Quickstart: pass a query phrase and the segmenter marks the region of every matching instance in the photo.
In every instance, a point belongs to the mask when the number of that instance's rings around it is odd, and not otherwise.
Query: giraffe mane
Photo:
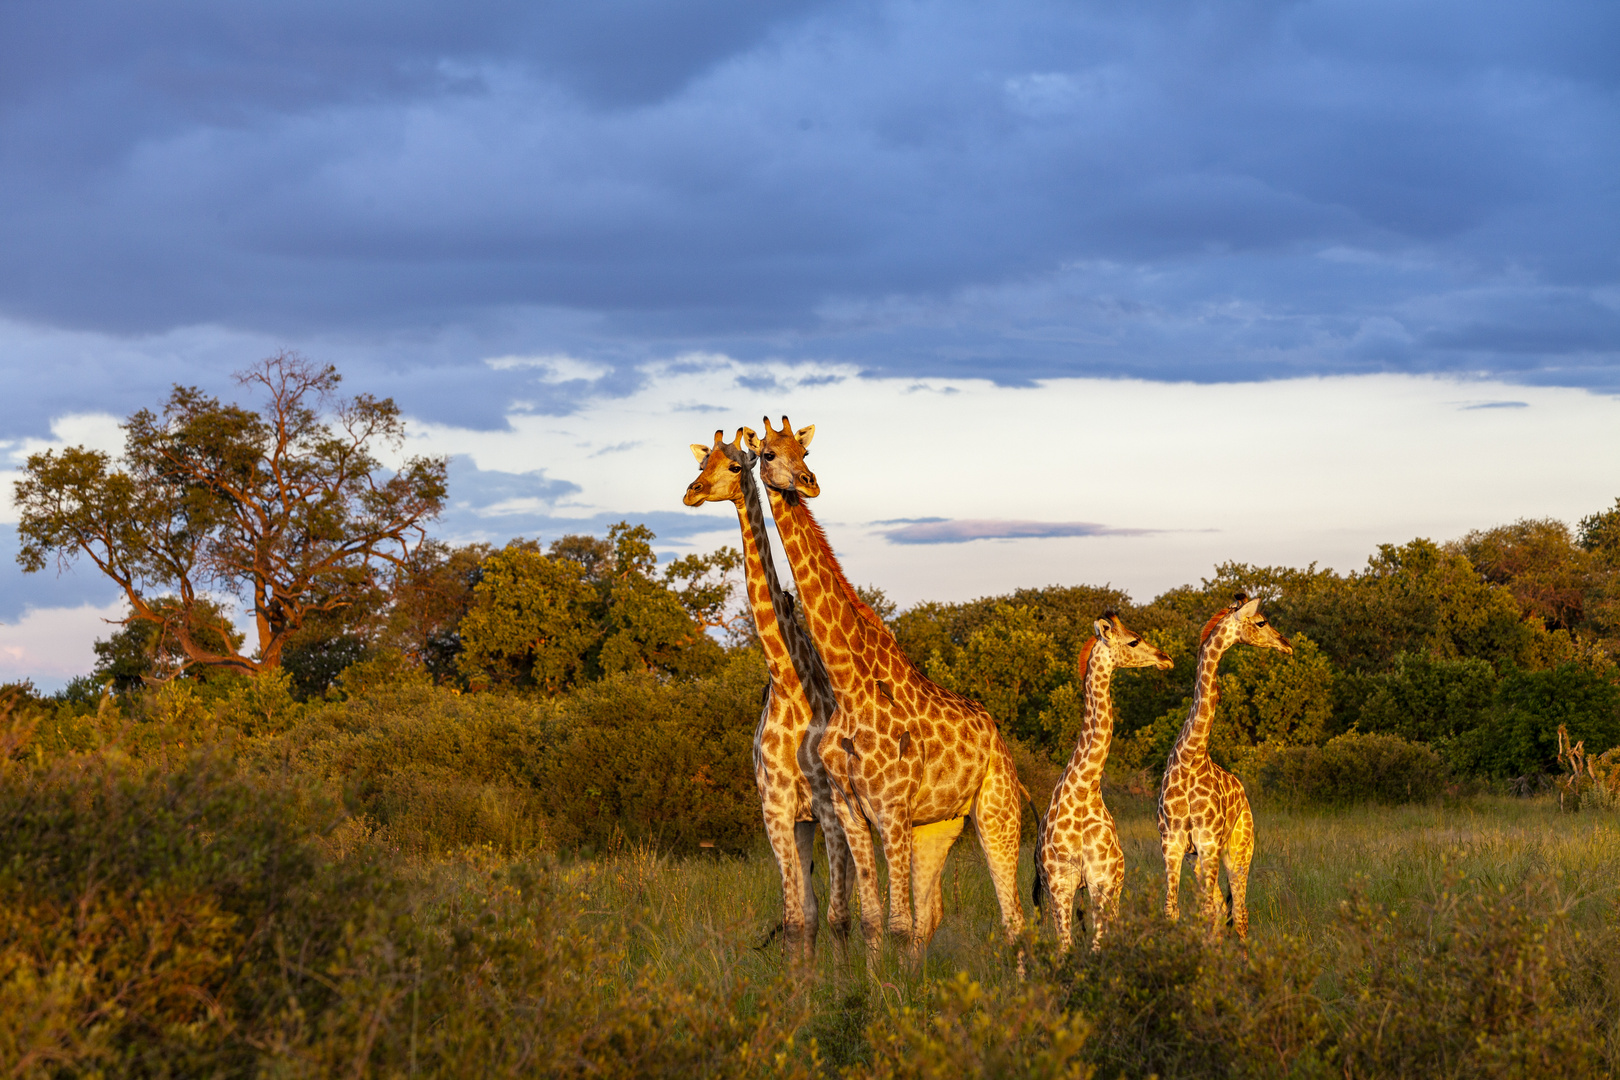
[[[1223,608],[1218,612],[1207,622],[1202,631],[1200,637],[1200,647],[1205,644],[1217,626],[1230,612],[1230,608]]]
[[[1099,638],[1092,636],[1084,643],[1077,657],[1077,673],[1084,679],[1094,648]]]
[[[848,580],[822,528],[807,506],[801,502],[796,505],[809,524],[811,535],[831,569],[834,579],[847,601],[852,604],[860,616],[873,626],[880,629],[885,628],[881,619],[865,602],[860,599],[853,586]]]

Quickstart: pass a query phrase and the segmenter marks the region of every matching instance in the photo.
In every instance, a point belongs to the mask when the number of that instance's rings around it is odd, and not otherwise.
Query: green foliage
[[[666,850],[695,851],[702,840],[734,852],[750,846],[760,831],[758,797],[752,773],[751,750],[767,678],[762,656],[753,651],[736,654],[712,677],[690,680],[665,680],[648,673],[623,673],[586,686],[560,703],[557,740],[540,785],[560,846],[599,850],[624,841],[653,844]]]
[[[1337,1045],[1345,1076],[1506,1077],[1584,1077],[1600,1075],[1599,1038],[1567,1004],[1576,971],[1562,952],[1564,913],[1547,905],[1548,883],[1530,881],[1515,889],[1483,887],[1465,892],[1462,875],[1449,873],[1431,899],[1405,918],[1357,896],[1343,906],[1348,937],[1359,946],[1364,965],[1355,974]]]
[[[209,668],[190,665],[175,624],[182,620],[188,620],[187,636],[203,650],[224,656],[239,651],[245,639],[214,601],[204,598],[195,600],[188,615],[180,601],[171,595],[151,599],[148,606],[158,619],[132,619],[105,640],[97,640],[93,646],[97,659],[92,675],[101,685],[110,680],[116,692],[124,693],[150,682],[175,677],[208,678]]]
[[[650,575],[657,562],[650,546],[654,535],[645,526],[614,525],[606,542],[588,537],[564,537],[544,556],[533,542],[517,540],[483,560],[470,607],[458,628],[462,649],[456,661],[462,674],[470,683],[530,689],[552,696],[608,674],[656,670],[672,674],[698,674],[715,670],[723,654],[685,607],[681,596]]]
[[[966,972],[958,972],[954,978],[935,983],[924,1005],[903,1005],[869,1026],[866,1033],[872,1060],[857,1074],[877,1080],[946,1080],[958,1077],[1085,1080],[1095,1072],[1080,1058],[1093,1024],[1062,1010],[1059,996],[1048,987],[1036,984],[1001,993],[970,978]]]
[[[1083,1054],[1102,1077],[1326,1077],[1334,1074],[1328,1066],[1329,1021],[1322,1003],[1312,991],[1320,966],[1304,943],[1286,939],[1251,944],[1247,951],[1209,946],[1200,930],[1189,922],[1166,924],[1142,905],[1130,904],[1097,952],[1081,949],[1037,972],[1036,979],[1060,987],[1063,1007],[1093,1025]]]
[[[31,455],[15,488],[21,564],[29,572],[41,570],[53,556],[60,565],[86,556],[123,591],[134,621],[152,623],[177,644],[187,663],[256,672],[279,666],[283,650],[312,616],[348,608],[374,591],[377,565],[400,560],[423,534],[423,522],[437,515],[445,495],[445,460],[413,458],[386,476],[376,454],[403,443],[404,423],[394,402],[365,395],[337,400],[338,373],[284,352],[237,375],[269,400],[265,413],[222,403],[194,388],[175,387],[161,414],[142,409],[125,421],[125,451],[117,464],[104,453],[77,447]],[[208,616],[202,589],[224,589],[238,594],[257,622],[256,654],[244,655],[222,615]],[[150,602],[164,594],[178,598],[178,617]]]
[[[1258,755],[1254,770],[1260,789],[1268,796],[1295,805],[1343,805],[1368,802],[1393,804],[1430,799],[1442,793],[1450,774],[1441,759],[1431,748],[1393,735],[1350,732],[1329,740],[1324,746],[1287,746]]]
[[[1054,685],[1070,673],[1059,657],[1053,635],[1039,628],[1029,607],[999,604],[985,624],[974,630],[949,662],[937,651],[930,658],[926,669],[929,677],[943,686],[981,701],[1003,729],[1023,738],[1041,737],[1040,713]]]
[[[595,648],[602,634],[592,615],[598,596],[575,561],[542,555],[533,543],[517,540],[483,560],[471,607],[458,626],[463,648],[456,661],[464,677],[473,682],[534,688],[547,694],[558,694],[586,677],[587,654]]]
[[[1486,722],[1495,695],[1497,676],[1489,664],[1480,658],[1438,659],[1427,655],[1398,654],[1388,670],[1366,677],[1361,685],[1366,696],[1356,721],[1362,730],[1396,735],[1408,740],[1446,745]]]
[[[1242,772],[1256,750],[1290,746],[1315,746],[1326,738],[1333,707],[1333,670],[1312,639],[1301,634],[1292,639],[1293,655],[1244,647],[1235,648],[1223,658],[1219,700],[1210,736],[1211,756],[1222,765]]]
[[[1585,740],[1588,751],[1596,755],[1620,743],[1620,689],[1609,675],[1574,662],[1544,671],[1509,671],[1501,680],[1486,722],[1460,736],[1452,753],[1461,768],[1496,778],[1543,775],[1557,771],[1557,728],[1565,724],[1573,741]]]
[[[516,864],[438,892],[411,891],[407,869],[365,841],[334,859],[335,844],[315,840],[332,825],[332,808],[241,775],[215,753],[195,752],[168,769],[107,751],[26,765],[27,724],[0,731],[0,987],[0,1056],[12,1075],[340,1075],[808,1076],[791,1038],[804,1012],[788,987],[763,983],[685,985],[667,973],[633,964],[624,923],[590,920],[570,876],[547,864]]]

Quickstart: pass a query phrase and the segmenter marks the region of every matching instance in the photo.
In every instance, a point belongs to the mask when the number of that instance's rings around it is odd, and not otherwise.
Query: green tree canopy
[[[134,621],[166,626],[189,664],[229,667],[252,673],[279,668],[288,643],[315,617],[343,610],[374,591],[380,565],[404,563],[445,498],[445,460],[413,457],[396,470],[385,470],[376,454],[402,445],[405,427],[395,402],[366,395],[338,399],[339,375],[332,366],[320,367],[284,352],[237,374],[237,382],[266,398],[262,412],[221,402],[194,388],[176,386],[160,414],[141,409],[124,423],[125,449],[120,460],[81,446],[31,455],[15,488],[21,546],[18,561],[29,573],[86,556],[124,591]],[[256,625],[256,650],[249,656],[233,641],[223,612],[207,618],[210,596],[243,600]],[[161,594],[174,596],[181,617],[152,603]]]

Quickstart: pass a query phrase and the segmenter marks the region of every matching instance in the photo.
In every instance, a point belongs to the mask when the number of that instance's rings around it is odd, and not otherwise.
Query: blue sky
[[[1260,384],[1355,376],[1480,383],[1456,401],[1519,401],[1518,387],[1620,392],[1620,6],[1602,3],[732,3],[85,3],[18,0],[0,7],[0,433],[14,455],[87,417],[123,417],[182,382],[230,393],[229,372],[284,346],[339,365],[353,388],[393,395],[448,453],[514,430],[514,418],[570,418],[643,393],[694,357],[726,357],[733,382],[690,407],[694,438],[786,408],[811,379],[1035,389],[1057,380],[1124,379],[1141,386]],[[669,511],[666,535],[685,532],[679,507],[613,502],[584,465],[471,455],[457,465],[463,519],[527,491],[534,512],[513,527]],[[98,585],[3,574],[0,618],[15,619],[25,606],[98,599]],[[942,506],[910,515],[983,522],[983,508]],[[1592,495],[1620,488],[1612,460],[1598,456]],[[1003,507],[1005,521],[1026,523],[1049,520],[1039,506]],[[1081,515],[1066,524],[1127,531],[1148,526]],[[889,545],[942,532],[897,526]]]

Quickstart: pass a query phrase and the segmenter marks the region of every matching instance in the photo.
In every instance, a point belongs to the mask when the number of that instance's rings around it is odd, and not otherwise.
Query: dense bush
[[[215,751],[195,751],[168,769],[117,753],[27,755],[28,726],[11,725],[0,741],[0,1057],[11,1076],[196,1075],[675,1076],[808,1075],[798,1056],[786,1054],[803,1005],[783,988],[767,985],[690,986],[632,965],[622,928],[587,922],[566,874],[540,863],[475,876],[436,899],[413,889],[385,852],[363,843],[335,862],[318,838],[335,822],[333,807],[240,774]]]
[[[1433,749],[1391,735],[1350,732],[1330,740],[1324,746],[1281,747],[1260,758],[1257,770],[1258,785],[1267,795],[1292,803],[1338,805],[1364,801],[1395,803],[1425,800],[1441,793],[1450,775]]]

